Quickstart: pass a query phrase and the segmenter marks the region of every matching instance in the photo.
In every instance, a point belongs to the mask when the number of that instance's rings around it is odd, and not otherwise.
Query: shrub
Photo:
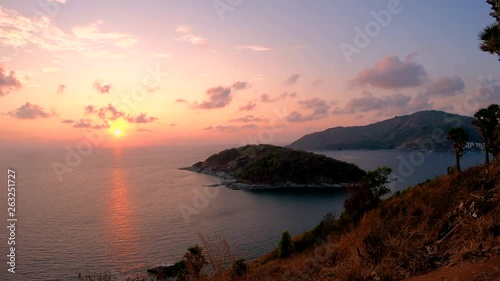
[[[348,220],[356,224],[358,223],[365,213],[377,207],[380,202],[382,196],[388,193],[390,190],[385,186],[388,181],[388,177],[392,170],[387,167],[380,167],[373,171],[368,172],[359,185],[350,186],[349,189],[350,196],[344,203],[344,213]]]
[[[280,242],[279,240],[278,251],[278,257],[280,258],[284,258],[290,256],[294,249],[290,233],[286,231],[282,233],[282,236]]]
[[[248,271],[248,266],[245,262],[245,259],[241,258],[234,261],[231,268],[231,280],[235,280],[236,278],[243,277]]]
[[[202,253],[202,248],[197,245],[196,246],[188,248],[188,252],[184,255],[186,267],[190,275],[196,278],[199,278],[200,274],[201,271],[204,266],[208,264],[206,260],[204,255]]]
[[[384,254],[385,254],[386,246],[384,243],[380,230],[372,230],[368,235],[363,238],[363,242],[365,247],[365,249],[368,255],[371,259],[374,264],[379,264]]]

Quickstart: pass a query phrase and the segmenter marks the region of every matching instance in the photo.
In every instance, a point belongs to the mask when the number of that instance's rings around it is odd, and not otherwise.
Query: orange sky
[[[85,138],[85,134],[100,131],[104,136],[101,146],[123,146],[173,144],[227,143],[240,144],[251,142],[272,143],[288,143],[305,134],[335,126],[360,125],[420,110],[439,109],[469,115],[473,114],[471,109],[452,105],[463,104],[482,85],[477,78],[498,72],[498,64],[494,58],[478,51],[476,34],[488,21],[488,6],[484,3],[471,4],[467,7],[457,7],[450,0],[436,6],[436,16],[444,11],[457,17],[440,18],[434,27],[423,24],[422,30],[415,29],[414,23],[429,4],[402,1],[394,11],[388,9],[388,1],[375,1],[363,8],[357,4],[337,2],[308,5],[299,1],[282,2],[244,1],[220,11],[214,3],[193,1],[160,3],[153,1],[99,1],[43,0],[39,1],[7,1],[0,5],[0,125],[1,143],[22,144],[71,144]],[[381,31],[370,39],[367,46],[348,56],[342,48],[346,43],[356,47],[357,30],[376,20],[372,13],[379,14],[389,11],[392,17],[386,27],[379,24]],[[466,13],[472,21],[466,30],[459,28],[443,41],[440,34],[458,21]],[[480,105],[492,102],[492,98],[480,100]],[[493,83],[500,80],[494,76]]]

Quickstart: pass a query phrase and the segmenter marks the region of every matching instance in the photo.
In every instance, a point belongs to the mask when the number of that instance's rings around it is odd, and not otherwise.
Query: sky
[[[236,144],[259,143],[287,144],[306,134],[338,126],[363,125],[422,110],[439,110],[471,116],[480,108],[499,101],[500,91],[499,63],[496,57],[479,51],[477,33],[492,21],[486,1],[431,1],[391,0],[361,1],[321,0],[316,1],[280,0],[135,1],[131,0],[1,0],[0,8],[0,145],[71,145],[86,140],[103,147],[232,143]]]

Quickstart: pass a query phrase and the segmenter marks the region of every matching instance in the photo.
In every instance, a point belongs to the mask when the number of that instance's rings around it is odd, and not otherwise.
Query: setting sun
[[[118,137],[121,136],[122,132],[120,129],[115,129],[114,131],[114,135]]]

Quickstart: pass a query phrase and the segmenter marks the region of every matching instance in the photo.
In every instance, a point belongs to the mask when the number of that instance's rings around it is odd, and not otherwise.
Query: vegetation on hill
[[[473,118],[439,111],[430,110],[417,112],[413,114],[404,116],[397,116],[393,118],[365,126],[343,127],[337,127],[306,135],[287,146],[295,149],[310,150],[333,149],[331,150],[348,149],[394,149],[400,147],[402,148],[432,150],[437,149],[450,149],[452,143],[447,141],[445,137],[447,131],[453,127],[462,127],[469,136],[469,142],[481,142],[481,138],[478,131],[472,124]]]
[[[243,183],[277,184],[291,182],[299,184],[347,183],[360,180],[366,173],[356,165],[333,159],[326,156],[272,145],[248,145],[243,147],[227,149],[211,156],[203,162],[199,162],[187,169],[199,172],[229,177]]]
[[[499,214],[500,166],[496,162],[491,168],[475,167],[465,171],[461,175],[457,173],[432,180],[382,201],[378,207],[366,213],[357,224],[344,217],[338,219],[326,218],[320,227],[325,232],[320,236],[318,231],[304,234],[295,238],[294,243],[300,243],[305,239],[315,238],[316,244],[288,259],[279,259],[266,257],[254,263],[247,280],[399,280],[426,273],[439,267],[451,266],[466,262],[485,261],[491,257],[500,255],[500,219]],[[500,277],[500,273],[492,269],[489,273]]]
[[[240,259],[233,258],[232,266],[226,266],[224,270],[209,271],[187,280],[225,280],[260,281],[293,280],[335,280],[340,281],[363,280],[401,280],[427,273],[438,268],[455,266],[464,263],[484,262],[500,255],[500,162],[494,161],[489,167],[481,166],[471,168],[462,172],[436,178],[394,195],[388,199],[382,201],[378,196],[371,197],[377,203],[364,205],[346,204],[346,211],[338,219],[333,215],[327,215],[317,227],[290,240],[289,234],[285,231],[275,250],[255,261],[247,263]],[[383,195],[385,190],[378,189],[388,172],[382,168],[368,174],[363,185],[372,187],[372,195]],[[497,280],[500,276],[500,270],[493,268],[482,273],[482,280]],[[363,210],[359,216],[350,215],[351,211],[359,212]],[[353,201],[364,202],[367,197],[361,197]],[[213,253],[209,255],[213,263]],[[225,262],[231,264],[230,259]]]

